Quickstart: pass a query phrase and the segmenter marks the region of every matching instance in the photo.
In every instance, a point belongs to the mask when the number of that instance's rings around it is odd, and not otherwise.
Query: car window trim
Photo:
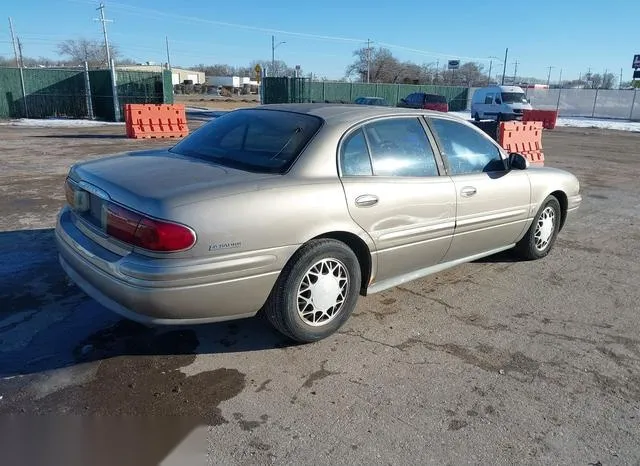
[[[351,127],[342,135],[339,141],[337,149],[337,158],[336,158],[338,174],[339,178],[346,178],[350,179],[355,178],[363,178],[380,179],[384,178],[403,179],[433,179],[442,176],[447,176],[443,164],[441,167],[439,159],[440,155],[438,148],[434,145],[435,139],[430,137],[430,132],[425,129],[424,115],[420,114],[414,115],[388,115],[369,119],[362,121]],[[398,119],[401,118],[408,118],[417,119],[424,131],[432,151],[438,173],[438,175],[428,176],[387,176],[375,175],[369,139],[364,128],[367,124],[390,119]],[[366,144],[370,162],[372,175],[344,175],[342,172],[342,150],[345,142],[357,129],[362,129]]]
[[[505,151],[498,143],[476,127],[472,125],[470,127],[478,132],[496,147],[503,163],[504,170],[487,172],[476,172],[456,174],[451,173],[449,162],[446,152],[443,149],[443,145],[436,130],[435,129],[432,124],[432,120],[438,119],[441,120],[446,120],[465,125],[468,123],[455,120],[457,119],[438,116],[425,115],[425,119],[428,126],[432,133],[437,145],[439,154],[442,158],[447,175],[451,177],[474,175],[486,173],[504,173],[509,171],[507,164],[507,159],[505,156]]]

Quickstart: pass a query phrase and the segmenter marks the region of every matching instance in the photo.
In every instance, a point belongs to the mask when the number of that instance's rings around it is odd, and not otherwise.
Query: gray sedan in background
[[[311,342],[331,335],[349,318],[358,298],[460,264],[512,248],[523,259],[539,259],[548,254],[567,218],[581,203],[578,179],[566,171],[544,167],[530,167],[523,155],[509,154],[472,124],[441,112],[358,105],[287,104],[235,110],[211,121],[169,149],[132,152],[73,165],[65,184],[67,203],[58,216],[56,235],[61,266],[75,283],[104,306],[128,318],[147,323],[174,324],[211,322],[253,316],[261,309],[278,330],[296,341]]]

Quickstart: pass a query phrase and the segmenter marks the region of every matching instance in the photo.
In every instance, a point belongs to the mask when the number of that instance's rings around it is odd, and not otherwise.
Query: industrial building
[[[192,84],[205,84],[205,73],[203,72],[179,68],[171,67],[172,75],[172,84],[174,85],[183,83],[190,80]],[[157,72],[158,73],[165,69],[166,66],[149,63],[150,64],[128,65],[117,66],[116,68],[120,70]]]

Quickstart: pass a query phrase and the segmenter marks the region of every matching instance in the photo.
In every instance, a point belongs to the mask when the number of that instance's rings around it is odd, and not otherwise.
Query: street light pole
[[[271,72],[274,76],[275,74],[275,50],[278,46],[287,43],[284,41],[282,41],[277,44],[275,42],[275,37],[273,34],[271,38],[272,58],[272,67]]]

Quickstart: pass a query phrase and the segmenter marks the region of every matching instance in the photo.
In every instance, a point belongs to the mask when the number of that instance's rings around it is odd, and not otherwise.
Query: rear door
[[[353,129],[345,135],[340,146],[340,174],[350,215],[374,240],[378,257],[378,267],[375,282],[395,277],[436,264],[442,259],[449,248],[454,228],[456,195],[453,182],[448,176],[441,176],[444,170],[440,159],[435,157],[433,140],[428,135],[422,118],[412,117],[395,117],[376,120]]]
[[[430,118],[430,125],[435,133],[447,171],[455,187],[457,208],[455,232],[451,247],[444,260],[454,260],[498,249],[515,243],[522,233],[531,215],[531,191],[529,178],[525,170],[507,170],[499,147],[487,136],[473,126],[453,120],[441,118]]]

